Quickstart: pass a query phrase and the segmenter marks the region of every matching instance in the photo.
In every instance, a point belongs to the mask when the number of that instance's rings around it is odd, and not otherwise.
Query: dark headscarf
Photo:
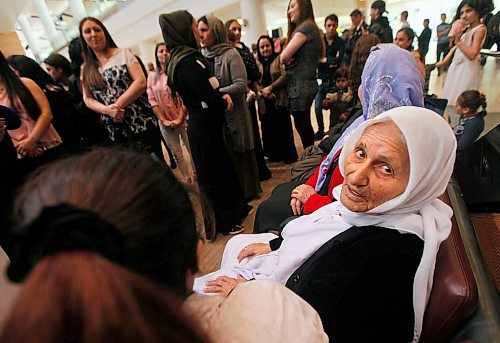
[[[165,42],[166,46],[170,53],[170,57],[167,63],[167,73],[169,86],[173,87],[174,83],[174,74],[177,67],[181,60],[190,55],[198,53],[198,45],[192,30],[193,17],[189,12],[185,11],[177,11],[160,15],[159,22],[162,32],[163,38]]]
[[[278,55],[275,51],[275,49],[272,38],[267,35],[264,35],[260,36],[257,42],[257,46],[258,58],[261,63],[263,67],[263,71],[262,80],[261,82],[262,86],[267,86],[271,84],[272,83],[272,79],[270,73],[270,67],[272,63],[278,56]],[[270,56],[267,59],[261,54],[259,46],[260,42],[262,39],[266,39],[270,42],[272,51]]]
[[[207,58],[212,59],[223,54],[226,50],[232,49],[227,37],[227,32],[223,22],[215,16],[211,15],[207,15],[199,19],[205,22],[206,17],[206,22],[211,32],[214,42],[213,46],[202,49],[203,55]]]

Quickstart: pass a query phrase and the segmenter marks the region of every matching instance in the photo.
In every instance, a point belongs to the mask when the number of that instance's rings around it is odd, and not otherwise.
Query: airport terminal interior
[[[423,75],[417,77],[424,77],[424,92],[420,89],[419,94],[425,95],[426,107],[438,112],[449,123],[456,137],[459,126],[463,132],[466,121],[481,116],[481,129],[462,156],[458,167],[455,165],[455,169],[446,189],[446,194],[439,197],[453,209],[452,226],[450,237],[444,241],[437,253],[437,263],[434,255],[430,282],[424,285],[428,291],[422,291],[425,301],[423,318],[418,319],[418,311],[415,310],[415,322],[423,321],[418,329],[418,334],[414,334],[413,341],[421,341],[421,342],[495,342],[500,339],[500,37],[498,32],[498,18],[500,17],[500,0],[490,1],[492,7],[486,15],[478,15],[477,7],[489,2],[484,0],[460,0],[435,1],[435,0],[408,0],[365,1],[365,0],[18,0],[18,1],[0,0],[0,51],[18,76],[30,78],[29,74],[23,74],[22,70],[16,70],[15,56],[27,56],[55,79],[50,60],[56,53],[73,62],[71,57],[71,43],[80,36],[86,43],[84,45],[88,51],[81,55],[84,63],[93,60],[99,67],[85,69],[85,66],[78,70],[88,71],[88,75],[84,72],[77,79],[83,86],[80,88],[80,99],[83,93],[83,100],[79,100],[87,110],[99,113],[99,125],[107,128],[102,130],[106,140],[108,135],[118,135],[118,130],[112,134],[108,127],[122,127],[124,122],[128,122],[124,116],[130,115],[125,108],[137,100],[131,100],[122,108],[116,105],[120,101],[120,97],[113,105],[106,103],[106,96],[112,97],[112,91],[104,94],[92,85],[94,74],[89,74],[95,70],[100,78],[104,65],[101,63],[101,56],[107,56],[94,49],[91,40],[88,41],[83,31],[85,21],[95,26],[97,24],[97,30],[102,30],[101,24],[105,27],[106,49],[123,50],[127,66],[138,58],[143,62],[145,77],[142,77],[144,90],[133,99],[144,99],[154,119],[151,123],[154,127],[162,127],[161,132],[158,130],[158,142],[161,133],[161,147],[158,143],[159,150],[163,156],[160,157],[172,169],[173,174],[182,186],[189,190],[189,196],[194,206],[196,226],[203,242],[203,251],[199,245],[197,252],[198,270],[191,278],[201,276],[224,269],[224,261],[229,260],[228,242],[239,237],[246,237],[242,235],[278,234],[283,241],[279,250],[287,242],[287,235],[282,236],[278,232],[292,224],[281,223],[270,230],[259,231],[262,227],[263,205],[270,197],[275,197],[277,186],[290,182],[295,177],[294,182],[301,179],[302,181],[293,185],[297,185],[295,189],[293,186],[288,191],[285,201],[287,209],[291,200],[294,203],[293,192],[298,192],[300,185],[311,176],[321,178],[323,168],[322,160],[330,151],[318,146],[330,137],[344,137],[343,132],[352,132],[342,126],[348,121],[356,106],[362,115],[361,118],[365,117],[366,98],[373,102],[373,96],[363,93],[363,84],[368,83],[369,78],[374,76],[363,73],[363,80],[359,74],[360,82],[357,84],[360,88],[358,96],[357,90],[351,90],[352,81],[348,80],[353,74],[351,72],[353,70],[352,62],[355,59],[347,56],[353,55],[356,50],[355,40],[351,50],[348,52],[349,45],[359,28],[359,37],[378,34],[372,30],[376,19],[373,15],[375,9],[382,16],[387,18],[389,27],[392,29],[392,38],[401,50],[403,47],[396,42],[402,31],[409,38],[404,28],[408,28],[413,37],[409,47],[403,48],[411,52],[411,56],[416,56],[417,64],[422,70]],[[191,113],[192,94],[184,97],[184,90],[190,88],[184,85],[192,82],[197,76],[175,83],[177,79],[170,79],[170,75],[166,76],[166,72],[175,69],[180,76],[182,64],[177,59],[159,61],[161,47],[169,47],[175,41],[173,31],[177,29],[173,16],[167,16],[173,12],[186,9],[193,16],[196,30],[201,32],[201,46],[208,50],[208,54],[202,51],[203,56],[190,46],[190,58],[200,55],[200,60],[204,55],[208,62],[197,60],[203,71],[217,69],[219,63],[227,63],[218,59],[219,55],[211,55],[210,44],[220,39],[219,33],[215,34],[217,29],[225,30],[224,37],[227,36],[232,39],[232,45],[223,49],[235,50],[241,53],[246,67],[245,80],[249,80],[246,89],[242,96],[242,104],[229,89],[223,96],[217,98],[226,107],[225,96],[232,98],[231,105],[237,110],[238,104],[246,107],[244,111],[240,109],[249,119],[243,125],[247,125],[241,131],[255,132],[249,140],[252,141],[253,148],[242,153],[235,148],[235,142],[228,143],[235,136],[231,122],[226,119],[223,133],[220,134],[221,145],[227,147],[229,153],[223,152],[226,159],[217,156],[217,163],[221,163],[218,167],[208,162],[209,156],[215,156],[209,149],[217,144],[207,138],[210,129],[198,128],[197,137],[195,137],[195,129],[188,128],[192,119],[192,125],[197,118]],[[327,57],[319,62],[329,66],[331,92],[341,92],[337,72],[341,69],[352,74],[344,76],[349,85],[349,105],[342,109],[340,118],[338,112],[335,118],[332,115],[340,105],[331,105],[335,100],[323,101],[333,93],[326,94],[326,87],[320,100],[319,111],[323,118],[318,117],[317,109],[318,96],[313,100],[314,96],[304,103],[309,108],[296,113],[290,106],[285,112],[286,120],[283,121],[286,124],[288,120],[291,124],[290,139],[298,157],[277,157],[268,152],[274,151],[272,145],[279,139],[287,139],[280,131],[281,127],[274,127],[275,132],[269,132],[268,110],[265,108],[271,103],[271,97],[267,98],[266,92],[273,94],[272,104],[278,106],[278,97],[273,92],[274,85],[273,62],[269,62],[262,47],[256,43],[268,40],[273,52],[270,57],[279,56],[275,58],[287,65],[284,68],[281,63],[276,72],[287,76],[288,87],[292,84],[291,80],[303,71],[291,68],[284,55],[291,50],[286,39],[303,39],[300,44],[308,44],[315,40],[308,38],[306,31],[299,31],[295,36],[287,36],[291,26],[294,29],[293,5],[299,8],[299,19],[296,19],[301,23],[300,15],[304,15],[306,11],[300,7],[310,3],[318,29],[325,35]],[[265,314],[266,319],[260,321],[249,320],[238,312],[245,312],[248,305],[249,318],[254,310],[258,312],[255,305],[247,304],[252,303],[252,297],[256,297],[248,289],[250,282],[240,284],[240,276],[226,280],[226,278],[213,287],[221,287],[224,291],[212,299],[213,306],[217,307],[217,310],[208,310],[208,302],[198,309],[201,314],[201,322],[206,321],[195,331],[202,336],[189,336],[187,333],[192,328],[190,323],[182,333],[186,337],[179,334],[180,339],[172,341],[199,341],[199,337],[202,337],[200,341],[245,342],[284,341],[287,336],[278,334],[266,336],[260,336],[252,331],[266,320],[272,323],[276,319],[276,324],[283,319],[279,313]],[[333,335],[329,340],[341,342],[354,340],[344,339],[350,337],[339,334],[344,331],[335,327],[334,329],[328,328],[329,322],[323,315],[324,308],[319,309],[311,301],[312,308],[307,304],[308,298],[304,296],[308,307],[290,307],[287,309],[285,304],[273,304],[277,297],[281,297],[283,291],[275,290],[276,293],[268,294],[262,291],[263,296],[270,296],[265,311],[280,311],[282,306],[285,311],[303,311],[303,318],[298,315],[290,319],[298,322],[310,320],[309,315],[322,319],[326,334],[316,327],[322,325],[315,322],[315,328],[302,328],[300,324],[293,328],[293,325],[276,326],[275,331],[286,330],[290,336],[294,331],[298,341],[327,341],[331,332],[338,333],[338,341]],[[219,206],[220,197],[235,193],[228,189],[233,184],[226,179],[227,187],[211,189],[216,186],[210,185],[208,180],[214,172],[225,175],[219,168],[227,161],[235,164],[234,169],[238,177],[235,182],[239,181],[244,194],[244,215],[238,218],[236,225],[221,230],[216,219],[232,221],[229,218],[234,214],[225,212],[222,215],[215,210],[215,215],[210,208]],[[28,297],[22,293],[20,283],[14,284],[3,276],[0,281],[0,330],[5,323],[7,328],[15,328],[16,325],[13,320],[19,317],[9,315],[18,297]],[[458,105],[449,101],[444,106],[439,100],[446,99],[446,94],[450,94],[450,88],[462,89],[460,83],[469,81],[464,75],[476,72],[471,78],[476,78],[474,89],[488,114],[483,118],[477,106],[471,110],[472,105],[458,104],[462,96],[456,95]],[[52,133],[52,145],[40,147],[40,152],[25,158],[23,145],[19,149],[15,132],[21,129],[9,130],[9,122],[5,118],[6,132],[1,132],[0,143],[3,135],[9,136],[16,148],[19,160],[40,159],[40,154],[48,155],[54,145],[61,144],[65,150],[69,145],[62,134]],[[14,218],[8,221],[12,227],[19,223],[14,216],[19,216],[26,204],[33,201],[26,190],[20,193],[17,188],[12,190],[24,203],[15,205],[18,212],[11,215],[14,200],[7,202],[2,200],[1,205],[5,207],[0,214]],[[457,41],[451,34],[438,37],[438,27],[445,23],[448,31],[455,29],[455,23],[462,20],[455,18],[457,13],[462,16],[475,16],[472,20],[469,17],[464,21],[466,24],[476,20],[470,27],[462,23],[461,31],[465,32]],[[173,124],[178,119],[164,119],[166,115],[159,116],[158,112],[167,101],[184,108],[182,111],[184,118]],[[15,108],[2,100],[12,96],[7,94],[10,87],[0,62],[0,105]],[[224,336],[225,325],[241,325],[230,320],[233,315],[236,322],[240,316],[248,324],[241,326],[240,331],[248,330],[248,337],[241,340],[235,332],[239,330],[229,329],[229,336]],[[474,45],[474,33],[469,38],[469,50],[460,50],[465,43],[464,36],[472,33],[473,28],[479,27],[484,32],[484,41]],[[251,58],[253,65],[261,67],[256,80],[252,80],[243,54],[240,52],[241,45],[248,52],[247,58]],[[306,144],[306,136],[303,121],[299,122],[297,113],[307,116],[305,120],[314,132],[314,144]],[[240,29],[235,38],[231,28],[218,27],[212,21],[219,18],[221,23],[230,23],[232,19]],[[300,295],[300,291],[290,286],[293,275],[298,284],[299,271],[304,272],[302,275],[310,275],[311,270],[297,269],[287,282],[282,283]],[[443,44],[448,51],[451,49],[456,52],[447,63],[440,62],[446,54],[437,56]],[[6,254],[2,250],[0,266],[2,274],[9,264],[10,250]],[[161,81],[165,88],[174,88],[181,95],[172,97],[170,92],[159,90],[160,74],[165,77]],[[206,112],[207,108],[210,110],[217,102],[207,104],[202,98],[201,106],[199,100],[196,109]],[[469,69],[456,60],[459,51],[464,58],[469,58],[465,63],[476,63]],[[318,64],[317,83],[313,83],[320,90],[326,81],[320,74],[320,66]],[[337,22],[333,31],[328,31],[326,23],[333,22],[330,15],[335,13]],[[6,328],[0,336],[0,340],[5,339],[5,342],[17,342],[9,339],[10,335]],[[288,95],[290,102],[287,104],[294,107],[290,88],[284,87],[285,98]],[[30,340],[30,334],[23,335],[16,333],[17,337],[20,337],[20,342],[36,341]],[[291,52],[292,55],[302,51],[302,58],[306,58],[305,49],[301,50],[301,45]],[[336,176],[335,172],[328,174],[325,181],[327,186]],[[129,73],[134,83],[138,69],[129,68]],[[315,187],[308,186],[317,195],[316,192],[324,191],[323,184]],[[332,41],[340,40],[342,47],[339,53],[339,48],[331,47]],[[134,127],[135,119],[132,120],[132,130],[137,137],[141,125]],[[169,330],[174,338],[173,332],[180,328],[173,321]],[[315,279],[318,295],[322,289],[328,289]],[[33,133],[40,119],[30,119]],[[306,177],[298,175],[303,168],[308,168],[310,172]],[[169,143],[174,131],[177,139],[176,147]],[[317,164],[305,167],[307,161],[313,156]],[[330,62],[329,50],[334,49],[336,54],[331,56],[338,62]],[[224,75],[221,79],[217,73],[215,81],[224,86]],[[233,284],[228,292],[224,294],[226,285],[220,283],[223,282]],[[487,22],[483,25],[482,22],[496,20],[496,31],[490,31],[490,27],[495,30],[495,26]],[[322,243],[311,259],[326,247]],[[329,149],[335,150],[339,141],[333,141]],[[226,298],[218,303],[214,299],[223,294]],[[147,132],[151,128],[146,119],[143,124]],[[216,319],[207,319],[215,311],[219,317]],[[29,187],[39,187],[40,181],[32,182]],[[306,210],[305,204],[310,195],[309,193],[299,212]],[[341,144],[335,156],[343,156]],[[211,31],[208,39],[204,30],[205,25]],[[283,301],[292,303],[295,300],[283,296]],[[468,57],[473,49],[479,50],[472,58]],[[228,89],[239,81],[229,80]],[[0,155],[0,168],[7,168]],[[68,336],[56,341],[74,341]],[[308,93],[301,86],[296,86],[300,94],[302,92]],[[471,9],[472,14],[464,14],[463,8]],[[246,300],[243,294],[246,283],[248,293]],[[116,45],[108,47],[110,36]],[[24,88],[35,94],[23,80]],[[258,279],[255,274],[243,281]],[[24,116],[31,111],[25,104]],[[275,251],[271,243],[271,250],[265,252],[272,255]],[[475,113],[469,118],[465,109]],[[144,143],[152,140],[141,135]],[[154,148],[144,150],[154,155]],[[358,12],[362,21],[355,22]],[[233,297],[234,303],[223,303]],[[57,317],[48,317],[48,320],[58,321]],[[127,336],[116,336],[116,341],[126,341],[117,337],[127,337]],[[283,113],[274,109],[274,116]],[[208,195],[201,195],[206,186]],[[34,171],[37,163],[29,164]],[[127,170],[122,171],[121,177],[128,174]],[[55,87],[63,87],[63,84],[54,83]],[[257,244],[264,244],[270,240],[259,241]],[[93,340],[74,340],[79,342],[89,342]],[[55,136],[59,137],[59,143],[55,144]],[[229,307],[234,306],[232,314],[229,313]],[[423,254],[426,255],[427,245],[423,248]],[[302,287],[313,287],[307,282]],[[319,171],[314,176],[313,173],[317,166]],[[27,325],[37,321],[31,318]],[[168,339],[151,340],[151,341],[169,341]],[[343,97],[334,93],[335,99]],[[231,111],[226,108],[226,118]],[[301,336],[298,332],[306,333],[308,336]],[[238,143],[247,142],[244,137]],[[133,271],[141,274],[138,269],[132,268]],[[430,159],[436,154],[429,152]],[[96,18],[97,21],[89,20],[88,17]],[[408,85],[398,84],[398,87],[406,87]],[[359,330],[363,331],[365,327],[360,325]],[[332,202],[333,196],[330,196],[328,203]],[[2,242],[6,235],[1,233]],[[33,310],[33,316],[36,317],[36,309]],[[264,332],[269,326],[262,326]],[[163,61],[163,71],[159,70]],[[222,74],[227,66],[222,66]],[[50,205],[54,205],[53,200],[49,200]],[[140,211],[135,207],[130,211]],[[432,282],[432,275],[434,275],[434,287]],[[191,73],[197,72],[191,67]],[[180,98],[184,104],[178,104]],[[95,167],[91,165],[86,168],[91,169]],[[153,243],[144,238],[144,242]],[[238,304],[236,298],[241,295]],[[31,333],[33,339],[37,333]],[[105,339],[96,339],[99,343]],[[267,35],[267,38],[262,39],[262,35]],[[40,87],[47,94],[46,88]],[[349,133],[344,139],[349,140]],[[326,305],[334,302],[325,301]],[[282,52],[281,57],[275,53]],[[37,199],[34,192],[31,196]],[[262,253],[256,251],[255,256]],[[146,271],[145,276],[148,278],[149,274]],[[228,312],[223,311],[225,305]],[[407,19],[403,20],[404,12]],[[353,97],[357,102],[350,101]],[[333,163],[338,163],[339,157]],[[84,193],[85,186],[80,191]],[[453,82],[458,84],[449,86]],[[48,95],[50,105],[53,106]],[[426,105],[437,106],[431,108]],[[42,110],[38,118],[42,117]],[[330,131],[338,127],[337,131]],[[189,136],[189,143],[185,140]],[[9,182],[2,183],[2,187]],[[100,251],[94,247],[90,249]],[[335,278],[322,280],[336,280]],[[189,320],[184,318],[175,320]],[[158,98],[164,95],[165,99]],[[344,115],[344,124],[341,117]],[[133,115],[141,116],[135,112]],[[206,121],[201,124],[208,125]],[[308,216],[314,215],[312,211]],[[457,294],[449,295],[455,291]],[[41,172],[38,170],[33,175]],[[39,175],[43,182],[42,174]],[[48,187],[45,192],[50,192]],[[260,300],[255,302],[260,305]],[[45,331],[39,326],[40,331]],[[0,153],[4,153],[4,150],[0,150]],[[436,157],[436,161],[442,158]],[[254,172],[248,172],[251,168]],[[78,192],[76,186],[74,192]],[[289,219],[286,216],[281,219]],[[244,250],[241,250],[239,258]],[[343,157],[340,158],[344,164]],[[107,183],[103,187],[108,187]],[[50,303],[50,299],[45,300]]]

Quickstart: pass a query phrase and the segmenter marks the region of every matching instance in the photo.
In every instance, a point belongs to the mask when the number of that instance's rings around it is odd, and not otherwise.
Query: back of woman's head
[[[186,316],[180,311],[180,302],[168,292],[142,277],[119,266],[93,252],[80,250],[58,253],[44,257],[31,272],[25,282],[0,336],[1,342],[80,342],[84,343],[125,342],[163,342],[167,341],[188,342],[199,342],[206,341]]]
[[[59,54],[50,54],[44,61],[44,63],[49,65],[55,68],[61,68],[62,71],[64,75],[68,77],[72,74],[70,62],[63,56]]]
[[[7,60],[0,50],[0,78],[3,82],[8,93],[9,101],[13,107],[17,108],[16,96],[23,105],[26,111],[31,118],[35,120],[39,117],[40,113],[40,109],[33,96],[26,86],[22,82],[19,78],[10,67]]]
[[[482,106],[482,111],[478,114],[484,116],[487,114],[486,110],[487,104],[486,100],[486,96],[482,93],[476,90],[469,90],[460,94],[457,101],[462,108],[466,107],[470,109],[473,113],[477,111]]]
[[[139,273],[165,285],[180,295],[186,295],[186,274],[188,270],[197,272],[196,249],[198,239],[193,208],[185,190],[166,167],[152,160],[146,155],[130,151],[115,149],[98,149],[86,154],[61,160],[43,168],[26,182],[15,202],[14,219],[21,224],[28,223],[38,216],[44,207],[65,203],[93,211],[114,226],[123,237],[124,243],[123,264]]]
[[[353,51],[351,59],[350,68],[349,72],[352,89],[356,92],[361,83],[361,77],[363,70],[364,66],[369,55],[372,47],[380,43],[381,42],[379,37],[373,34],[369,34],[367,35],[362,35],[357,42]]]
[[[18,71],[20,76],[23,77],[29,78],[32,80],[43,90],[47,89],[47,87],[55,86],[56,85],[48,73],[44,71],[42,67],[34,60],[25,56],[21,55],[13,55],[6,59],[10,66],[17,71]]]

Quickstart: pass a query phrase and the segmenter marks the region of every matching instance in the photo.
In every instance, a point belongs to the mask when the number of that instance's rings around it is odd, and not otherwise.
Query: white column
[[[77,23],[79,23],[83,18],[87,17],[87,13],[82,1],[83,0],[67,0],[69,4],[72,13]]]
[[[37,39],[34,35],[27,17],[23,14],[21,14],[18,18],[19,23],[30,48],[34,55],[38,55],[40,53],[40,49],[37,43]]]
[[[140,57],[147,68],[147,64],[151,62],[151,63],[155,64],[155,58],[154,54],[155,44],[149,41],[143,41],[139,43],[139,45]]]
[[[52,42],[55,38],[57,34],[56,28],[53,20],[50,15],[48,8],[44,1],[45,0],[33,0],[33,4],[35,5],[36,11],[40,18],[43,27],[49,41]]]
[[[247,46],[249,46],[253,43],[256,43],[258,39],[261,35],[266,34],[266,27],[264,11],[262,0],[240,0],[240,9],[241,15],[245,22],[246,26],[242,28],[245,32],[245,36],[242,36],[242,39]]]

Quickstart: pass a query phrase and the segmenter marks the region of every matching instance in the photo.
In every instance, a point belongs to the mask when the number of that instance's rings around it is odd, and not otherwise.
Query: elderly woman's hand
[[[294,215],[298,216],[302,214],[303,204],[298,199],[294,198],[292,198],[290,204],[292,211]]]
[[[212,281],[208,281],[204,290],[204,292],[209,293],[214,293],[222,296],[227,297],[236,286],[242,283],[248,281],[238,274],[237,278],[233,278],[225,276],[221,276]]]
[[[303,185],[300,185],[295,188],[294,189],[291,194],[291,197],[296,199],[300,201],[303,204],[305,204],[311,195],[316,194],[316,192],[313,187],[310,186],[305,184],[301,184]]]
[[[238,262],[241,262],[244,258],[248,257],[252,257],[260,255],[267,254],[271,252],[271,249],[270,244],[266,243],[254,243],[248,245],[242,249],[238,255],[237,260],[238,258]]]

